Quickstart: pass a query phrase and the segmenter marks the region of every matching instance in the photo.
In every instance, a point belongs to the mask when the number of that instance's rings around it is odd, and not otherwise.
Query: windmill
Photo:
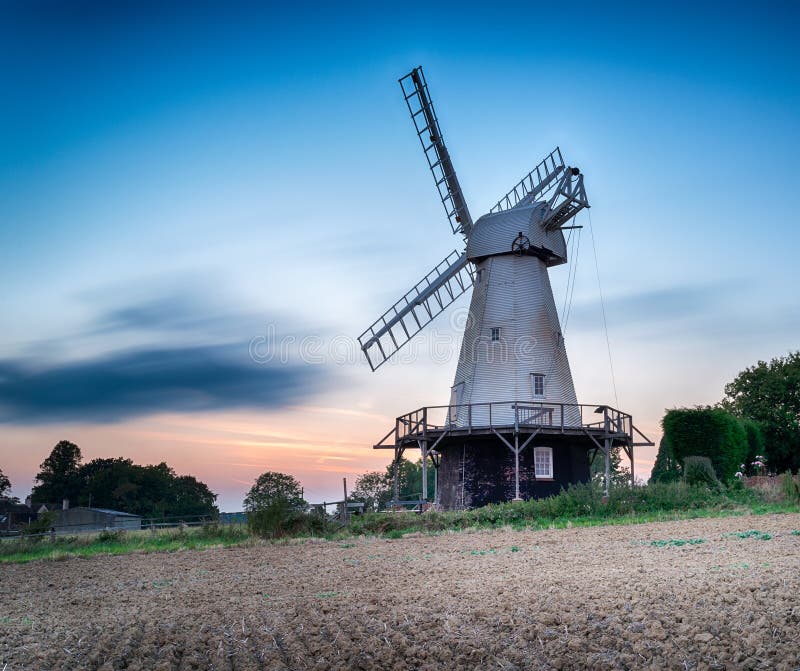
[[[358,341],[373,372],[378,369],[467,291],[472,291],[469,313],[448,405],[425,407],[397,418],[394,429],[374,447],[395,450],[395,467],[407,447],[420,447],[425,472],[429,457],[437,470],[436,500],[448,509],[510,498],[511,476],[513,470],[513,499],[556,492],[563,484],[589,479],[589,457],[604,452],[608,468],[609,451],[619,445],[629,456],[633,473],[633,445],[636,430],[629,415],[607,406],[583,406],[578,403],[547,269],[567,262],[567,246],[564,234],[578,212],[589,206],[580,169],[566,165],[557,147],[477,221],[472,218],[443,137],[421,66],[398,80],[453,234],[460,236],[464,246],[448,254],[438,265],[364,331]],[[423,500],[427,500],[427,477],[423,473]]]

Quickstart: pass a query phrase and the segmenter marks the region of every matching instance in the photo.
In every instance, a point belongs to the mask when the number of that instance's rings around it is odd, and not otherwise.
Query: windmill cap
[[[566,262],[567,252],[564,236],[560,230],[548,231],[543,229],[540,224],[547,202],[535,202],[518,205],[511,209],[482,215],[475,223],[469,237],[467,247],[467,255],[469,259],[480,259],[490,256],[510,254],[512,243],[521,236],[526,237],[531,248],[541,250],[542,255],[547,257],[547,266]]]

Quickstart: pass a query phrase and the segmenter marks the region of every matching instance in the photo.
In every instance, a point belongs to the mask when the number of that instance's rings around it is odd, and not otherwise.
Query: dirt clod
[[[494,531],[341,542],[314,542],[157,554],[139,554],[0,566],[0,668],[10,671],[128,669],[200,670],[413,669],[798,669],[800,659],[800,536],[790,533],[800,527],[800,515],[777,515],[544,531]],[[703,538],[703,543],[663,542]]]

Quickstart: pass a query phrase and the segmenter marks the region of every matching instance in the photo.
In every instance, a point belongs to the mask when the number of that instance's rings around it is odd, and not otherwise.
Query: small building
[[[142,528],[142,517],[138,515],[107,509],[83,507],[75,507],[55,511],[57,516],[53,526],[57,534],[65,534],[109,530],[138,530]]]

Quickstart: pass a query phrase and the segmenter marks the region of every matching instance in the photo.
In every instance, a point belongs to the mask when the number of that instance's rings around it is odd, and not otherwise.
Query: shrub
[[[662,421],[665,435],[673,451],[675,459],[680,462],[691,456],[702,456],[710,459],[717,478],[726,481],[734,477],[747,452],[747,436],[744,428],[738,419],[721,408],[699,407],[692,409],[675,409],[667,411]]]
[[[684,461],[684,477],[687,484],[691,486],[703,486],[713,490],[718,490],[720,485],[719,481],[716,475],[710,458],[699,456],[689,456]]]
[[[800,503],[800,482],[796,481],[790,470],[781,475],[780,480],[780,487],[781,493],[786,500],[791,502]],[[800,475],[797,479],[800,480]]]
[[[100,532],[97,537],[97,540],[102,543],[119,543],[124,541],[126,534],[125,530],[121,529],[107,529]]]
[[[308,513],[303,510],[291,506],[286,500],[278,499],[264,507],[248,513],[247,518],[248,527],[253,534],[267,538],[278,538],[286,536],[313,535],[320,535],[325,533],[328,525],[326,517],[317,513]]]
[[[40,514],[36,520],[30,523],[25,527],[21,531],[23,535],[27,535],[34,536],[50,532],[56,520],[56,513],[51,511]]]

